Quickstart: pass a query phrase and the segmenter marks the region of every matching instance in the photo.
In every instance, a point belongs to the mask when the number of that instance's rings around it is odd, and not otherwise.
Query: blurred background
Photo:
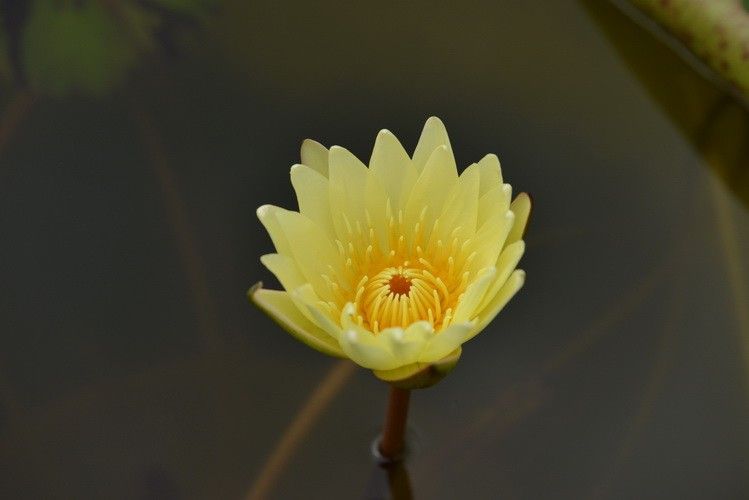
[[[749,499],[749,125],[739,71],[678,42],[685,38],[638,2],[577,1],[571,2],[511,1],[332,3],[223,0],[1,0],[0,16],[0,499],[101,499],[388,498],[387,483],[368,452],[383,417],[387,388],[367,371],[310,351],[246,302],[245,291],[258,280],[277,286],[258,258],[273,246],[253,212],[264,202],[296,208],[288,173],[304,137],[347,147],[366,162],[378,129],[389,128],[412,151],[427,116],[444,119],[461,168],[495,151],[514,190],[531,192],[535,204],[522,266],[529,274],[524,288],[487,330],[466,345],[458,368],[435,388],[413,394],[411,419],[413,451],[406,466],[414,498]],[[749,44],[730,53],[741,62]]]

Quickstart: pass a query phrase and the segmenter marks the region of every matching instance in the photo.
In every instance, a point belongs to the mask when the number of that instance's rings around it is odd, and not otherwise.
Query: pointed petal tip
[[[425,125],[436,126],[442,126],[444,129],[444,124],[442,120],[438,117],[433,115],[429,116],[425,122]]]
[[[516,284],[516,290],[520,290],[523,286],[525,282],[526,278],[526,272],[522,269],[516,269],[512,274],[508,280],[509,281],[514,280]]]
[[[489,153],[484,156],[480,161],[481,162],[489,162],[492,164],[496,164],[501,170],[501,163],[496,153]]]
[[[261,263],[267,267],[268,267],[268,262],[274,258],[273,256],[279,254],[273,253],[268,253],[270,254],[265,254],[260,257],[260,259]],[[262,282],[258,282],[258,283],[254,285],[249,290],[254,292],[257,288],[258,286],[262,286]]]
[[[346,158],[356,158],[358,161],[358,157],[346,148],[342,146],[337,145],[333,145],[329,150],[330,160],[331,164]]]
[[[302,147],[303,148],[313,146],[311,147],[315,147],[319,146],[325,148],[322,144],[315,140],[310,138],[305,138],[302,142],[301,148]]]
[[[308,153],[320,152],[324,152],[328,150],[324,145],[317,141],[313,139],[309,138],[305,138],[302,142],[300,147],[300,151],[302,158]]]
[[[250,301],[253,301],[254,294],[263,287],[263,281],[259,281],[253,285],[249,288],[247,292],[247,296]]]
[[[519,192],[513,201],[515,203],[527,203],[529,208],[529,212],[530,212],[532,207],[533,207],[533,199],[531,195],[527,192]]]
[[[257,208],[256,213],[258,218],[261,220],[266,217],[269,213],[273,206],[269,204],[264,204]]]

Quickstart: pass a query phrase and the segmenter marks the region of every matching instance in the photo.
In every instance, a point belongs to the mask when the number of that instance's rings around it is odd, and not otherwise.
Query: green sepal
[[[435,384],[444,378],[456,365],[462,353],[462,348],[460,346],[451,353],[437,362],[429,363],[415,363],[391,370],[373,370],[374,375],[381,380],[401,389],[420,389],[429,387]]]

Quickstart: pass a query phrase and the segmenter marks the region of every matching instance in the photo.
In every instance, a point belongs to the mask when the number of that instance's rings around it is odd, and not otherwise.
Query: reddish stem
[[[405,434],[410,396],[410,391],[391,386],[388,407],[382,435],[379,445],[379,451],[384,458],[395,461],[399,460],[405,448]]]

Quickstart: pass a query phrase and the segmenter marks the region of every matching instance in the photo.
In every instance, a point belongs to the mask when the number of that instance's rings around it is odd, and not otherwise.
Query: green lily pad
[[[75,90],[101,94],[118,82],[134,64],[139,51],[137,45],[133,43],[125,29],[102,2],[55,2],[51,0],[38,0],[33,3],[23,37],[23,54],[30,84],[36,89],[51,94],[65,94]]]

